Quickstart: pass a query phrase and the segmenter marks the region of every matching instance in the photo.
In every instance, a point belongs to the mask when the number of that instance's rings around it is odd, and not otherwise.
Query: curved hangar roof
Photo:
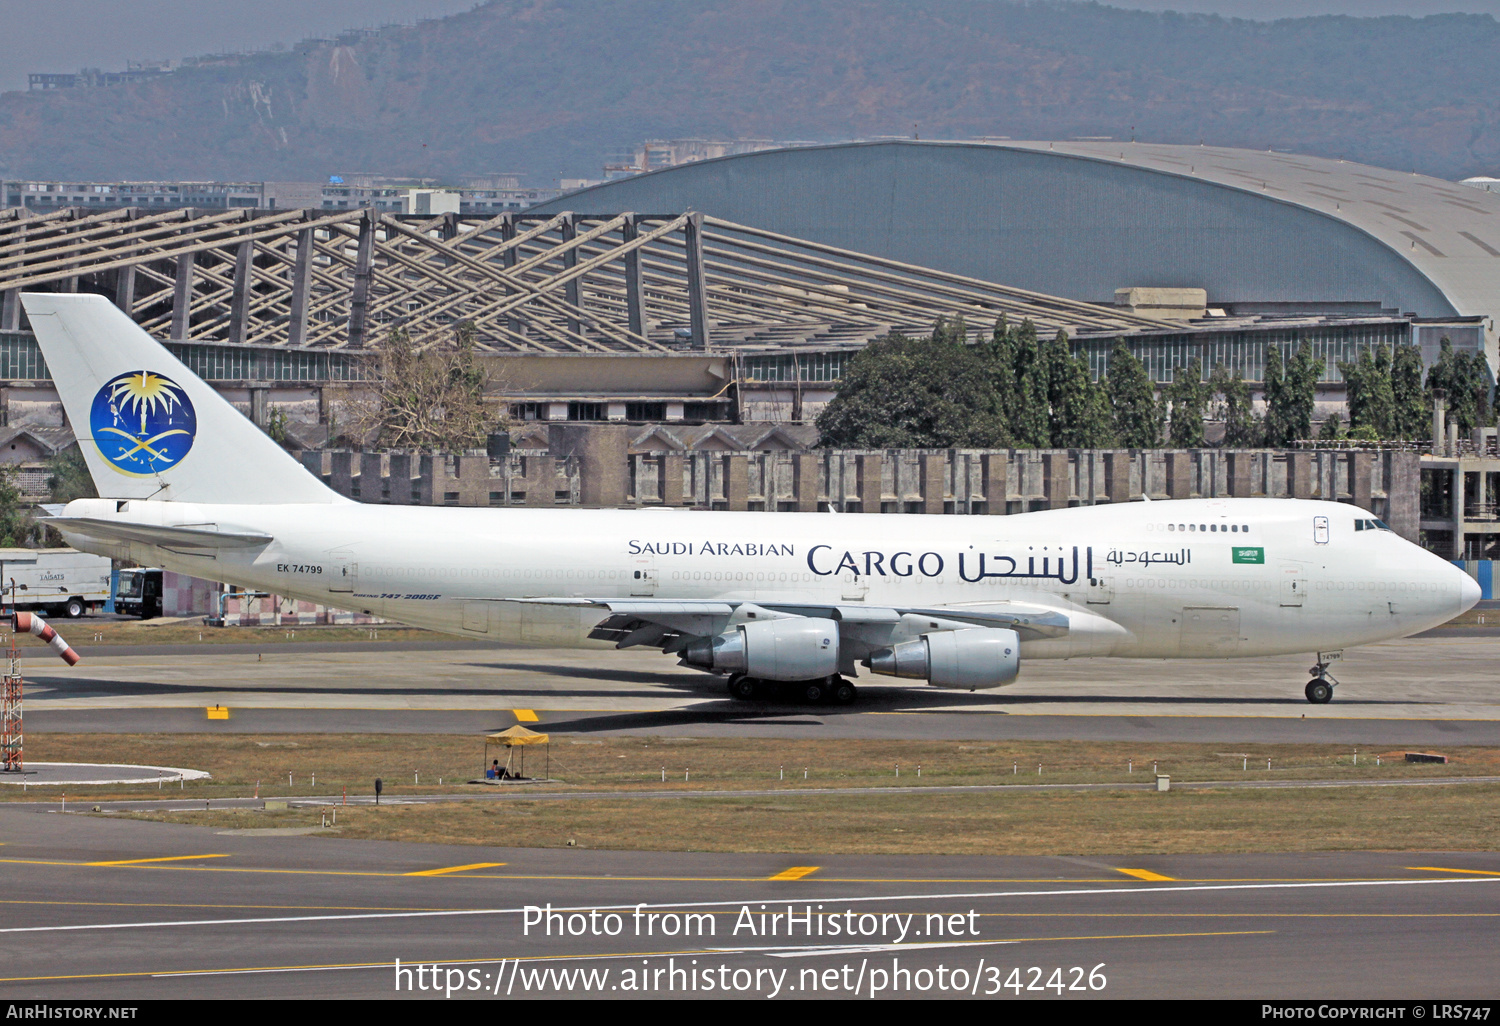
[[[697,162],[593,187],[536,208],[600,213],[699,210],[721,218],[837,246],[1060,296],[1106,303],[1124,286],[1202,287],[1212,303],[1373,303],[1430,318],[1500,313],[1500,196],[1420,175],[1316,157],[1215,147],[1106,142],[942,142],[882,141],[766,151]],[[1491,320],[1485,330],[1493,351],[1494,327]]]

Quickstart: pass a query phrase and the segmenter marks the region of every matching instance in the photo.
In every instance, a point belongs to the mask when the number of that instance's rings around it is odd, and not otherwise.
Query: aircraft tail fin
[[[23,294],[22,301],[101,498],[148,499],[221,504],[330,503],[347,501],[314,477],[273,440],[104,297],[84,294]]]

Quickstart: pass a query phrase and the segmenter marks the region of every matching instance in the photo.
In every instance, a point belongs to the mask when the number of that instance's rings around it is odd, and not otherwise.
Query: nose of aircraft
[[[1482,597],[1481,589],[1477,582],[1465,572],[1459,570],[1459,609],[1460,613],[1472,608]]]

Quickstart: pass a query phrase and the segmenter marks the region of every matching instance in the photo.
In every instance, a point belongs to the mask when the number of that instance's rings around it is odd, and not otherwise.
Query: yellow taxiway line
[[[480,869],[500,867],[507,863],[475,863],[470,864],[424,870],[405,873],[400,875],[411,877],[434,877]]]
[[[157,863],[232,857],[227,854],[202,854],[200,855],[190,855],[170,856],[124,860],[87,862],[79,865],[102,867],[113,866],[130,866]],[[169,867],[173,868],[188,868],[186,867]]]

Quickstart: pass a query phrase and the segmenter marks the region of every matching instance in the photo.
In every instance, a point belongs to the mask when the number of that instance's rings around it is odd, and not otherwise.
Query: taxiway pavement
[[[863,676],[860,701],[848,707],[730,701],[720,679],[681,667],[652,650],[531,649],[454,643],[289,643],[82,649],[85,661],[71,670],[39,654],[26,657],[28,728],[39,731],[413,732],[468,733],[535,721],[556,732],[714,736],[1012,739],[1309,741],[1393,744],[1500,744],[1500,675],[1495,671],[1496,638],[1452,634],[1401,640],[1353,650],[1333,670],[1342,682],[1331,705],[1313,706],[1303,699],[1307,657],[1245,660],[1090,660],[1029,662],[1014,685],[993,691],[952,692]],[[228,709],[228,719],[208,719],[207,708]]]
[[[5,998],[374,997],[454,998],[686,996],[881,996],[1057,996],[1156,997],[1474,999],[1495,997],[1494,936],[1500,917],[1500,855],[1470,853],[1350,853],[1072,858],[808,856],[511,849],[342,840],[335,837],[240,831],[0,808],[0,862],[9,885],[0,901],[0,936],[8,952],[0,992]],[[551,904],[559,919],[535,913],[528,931],[526,907]]]

